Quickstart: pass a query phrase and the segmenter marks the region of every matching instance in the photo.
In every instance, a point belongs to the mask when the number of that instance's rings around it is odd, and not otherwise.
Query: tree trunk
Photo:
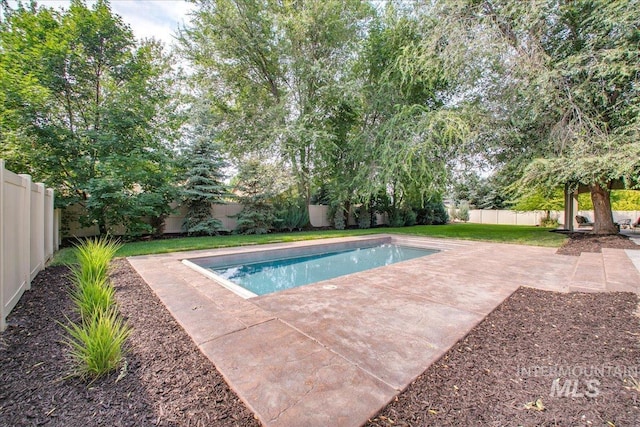
[[[99,230],[99,234],[102,238],[102,236],[106,236],[108,234],[107,231],[107,227],[105,222],[104,221],[100,221],[98,225]]]
[[[107,235],[108,234],[107,223],[106,217],[103,209],[100,213],[98,220],[97,218],[97,223],[99,231],[99,236],[102,237]]]
[[[610,198],[610,192],[608,188],[603,188],[601,185],[597,184],[590,185],[590,192],[594,210],[594,224],[592,233],[595,234],[607,235],[612,234],[618,234],[617,226],[614,224],[611,207]]]

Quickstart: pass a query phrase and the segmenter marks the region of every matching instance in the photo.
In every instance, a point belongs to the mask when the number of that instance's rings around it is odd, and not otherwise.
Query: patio
[[[374,414],[521,285],[556,291],[639,291],[640,276],[635,266],[640,252],[606,249],[600,254],[584,254],[579,257],[555,255],[555,249],[462,241],[396,237],[400,242],[442,249],[440,253],[426,257],[278,293],[245,300],[179,263],[184,258],[256,250],[248,247],[129,258],[130,262],[161,299],[173,315],[224,376],[231,386],[265,425],[360,425]],[[322,241],[261,246],[275,248],[303,246],[326,243]]]

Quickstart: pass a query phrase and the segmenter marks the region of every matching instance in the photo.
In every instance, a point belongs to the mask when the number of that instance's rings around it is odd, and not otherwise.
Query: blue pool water
[[[378,246],[303,256],[262,262],[247,263],[210,268],[216,274],[258,295],[262,295],[282,290],[330,279],[349,274],[392,264],[399,262],[429,255],[438,251],[387,244]]]

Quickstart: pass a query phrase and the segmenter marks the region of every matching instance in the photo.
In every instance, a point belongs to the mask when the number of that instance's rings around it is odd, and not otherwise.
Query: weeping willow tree
[[[355,196],[356,200],[366,204],[382,191],[389,193],[393,211],[403,205],[421,206],[430,197],[439,198],[444,190],[447,178],[447,171],[452,154],[469,132],[469,128],[461,113],[449,100],[454,80],[445,65],[444,52],[439,45],[439,37],[435,31],[437,20],[414,9],[399,10],[390,5],[370,26],[369,36],[363,45],[360,58],[353,68],[354,80],[359,82],[356,107],[351,109],[357,113],[345,144],[348,155],[352,173],[345,176],[349,181],[341,181],[342,197]]]

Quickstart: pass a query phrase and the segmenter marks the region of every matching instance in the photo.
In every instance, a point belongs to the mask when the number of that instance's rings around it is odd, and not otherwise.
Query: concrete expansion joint
[[[294,407],[304,400],[315,388],[315,384],[301,396],[292,403],[284,408],[274,417],[269,420],[270,423],[277,421],[283,414],[291,408]]]
[[[275,319],[309,339],[345,361],[376,380],[393,389],[399,391],[403,389],[389,383],[383,379],[366,369],[356,362],[337,352],[314,337],[306,333],[285,320],[281,318],[277,317]]]
[[[245,327],[233,330],[225,333],[197,343],[198,347],[206,344],[220,339],[236,333],[242,331],[247,330],[252,328],[278,319],[274,317],[267,319],[254,323],[247,325],[239,319],[235,318],[240,324],[245,325]],[[184,326],[183,329],[187,329]]]
[[[576,257],[575,263],[574,263],[571,275],[569,282],[573,282],[575,277],[578,270],[580,258],[583,255],[579,255],[581,256]]]

